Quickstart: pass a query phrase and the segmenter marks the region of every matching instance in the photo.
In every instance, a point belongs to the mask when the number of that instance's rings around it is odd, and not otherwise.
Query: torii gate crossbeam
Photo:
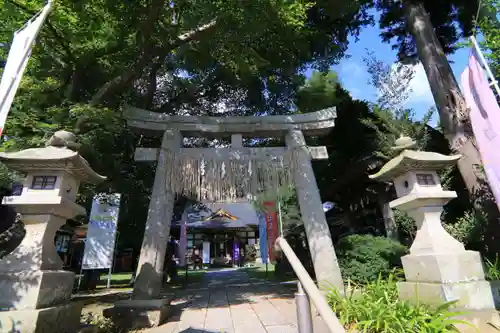
[[[336,115],[335,107],[311,113],[285,116],[236,117],[214,117],[170,116],[130,107],[125,112],[129,126],[145,135],[163,136],[161,148],[149,148],[137,147],[135,156],[137,161],[157,161],[157,167],[149,209],[134,289],[134,300],[149,300],[158,298],[162,281],[163,265],[174,205],[174,194],[167,189],[166,174],[176,172],[182,173],[182,170],[173,170],[167,161],[164,151],[186,152],[195,156],[199,154],[203,155],[218,156],[222,159],[235,159],[250,155],[267,154],[279,154],[289,149],[296,149],[299,153],[296,161],[297,169],[293,171],[293,180],[295,184],[300,207],[301,216],[304,224],[318,284],[327,283],[336,287],[343,293],[344,287],[329,229],[327,224],[311,162],[311,159],[324,159],[328,157],[325,147],[307,147],[304,136],[318,136],[327,134],[333,127]],[[231,148],[182,148],[182,136],[202,136],[212,138],[231,137]],[[243,147],[242,137],[285,137],[286,147],[270,148],[257,148]]]

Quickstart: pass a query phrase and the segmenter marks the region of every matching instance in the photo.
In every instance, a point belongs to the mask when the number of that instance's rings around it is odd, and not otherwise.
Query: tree
[[[57,129],[76,130],[82,146],[81,152],[95,169],[108,177],[108,181],[96,187],[84,186],[78,201],[88,207],[95,192],[122,192],[119,245],[139,248],[141,240],[137,235],[144,228],[155,165],[137,164],[133,159],[135,146],[160,146],[157,138],[142,137],[128,129],[121,113],[121,106],[126,103],[164,113],[202,115],[276,114],[289,112],[296,89],[303,81],[303,77],[297,73],[307,65],[319,63],[329,65],[338,60],[346,48],[348,35],[363,23],[355,8],[327,26],[311,26],[312,18],[320,12],[313,1],[275,1],[261,0],[249,2],[213,1],[181,1],[169,2],[161,0],[123,2],[92,0],[54,3],[52,12],[41,32],[7,122],[1,150],[15,150],[41,146]],[[43,0],[7,0],[0,5],[0,40],[9,42],[14,31],[18,29],[43,6]],[[5,43],[0,49],[0,59],[5,61],[9,45]],[[342,8],[342,1],[335,1],[338,8]]]
[[[375,6],[382,11],[380,25],[383,30],[382,37],[385,41],[398,40],[394,47],[399,49],[398,55],[401,60],[414,60],[418,57],[422,63],[426,73],[437,108],[443,132],[450,144],[452,151],[463,155],[458,163],[458,167],[467,187],[472,201],[478,210],[483,210],[487,213],[490,226],[490,240],[492,245],[497,243],[500,238],[500,229],[498,225],[499,211],[493,200],[488,187],[480,170],[481,158],[475,143],[468,116],[468,109],[457,82],[453,74],[446,56],[455,49],[460,38],[469,35],[473,32],[475,16],[478,12],[478,2],[465,0],[445,0],[441,1],[419,0],[396,1],[392,0],[375,0]],[[496,244],[495,251],[500,248]]]
[[[334,202],[337,208],[335,216],[330,219],[329,223],[336,240],[343,234],[347,232],[366,230],[384,230],[374,223],[377,207],[377,193],[374,188],[375,183],[368,178],[369,171],[378,163],[374,153],[376,146],[376,133],[361,120],[370,117],[372,113],[369,106],[366,102],[353,100],[349,93],[343,89],[338,80],[336,73],[332,72],[327,73],[313,72],[309,79],[297,94],[296,105],[301,112],[311,112],[317,107],[323,108],[333,106],[337,107],[337,117],[335,126],[329,135],[316,139],[311,139],[316,145],[324,145],[328,148],[329,159],[324,161],[315,161],[313,165],[319,188],[322,195],[322,199]]]
[[[367,177],[395,155],[392,147],[399,135],[404,134],[416,139],[419,148],[449,154],[447,143],[443,146],[443,135],[427,125],[433,112],[432,108],[422,119],[417,119],[413,111],[405,108],[405,98],[392,94],[386,94],[388,85],[400,92],[408,91],[408,86],[413,73],[413,66],[400,64],[392,67],[370,55],[366,59],[367,69],[371,76],[370,82],[379,92],[380,101],[385,101],[386,105],[391,105],[394,109],[382,108],[377,103],[371,104],[360,101],[354,101],[341,86],[335,73],[327,73],[313,72],[310,78],[298,92],[296,102],[297,108],[303,112],[313,111],[315,106],[326,107],[337,106],[337,117],[335,126],[330,134],[315,143],[327,145],[329,156],[328,161],[314,162],[315,174],[324,200],[333,201],[338,209],[330,220],[333,235],[344,235],[350,233],[369,232],[377,234],[383,232],[385,227],[386,233],[390,235],[395,228],[392,212],[388,207],[388,202],[396,198],[392,185],[372,181]],[[461,198],[460,184],[453,176],[450,181],[454,189],[458,189]],[[454,208],[451,216],[462,216],[463,212]],[[462,205],[464,201],[459,201],[458,206]]]
[[[376,154],[385,161],[394,156],[394,152],[391,148],[399,135],[404,134],[416,139],[418,149],[436,152],[447,155],[452,154],[446,139],[441,132],[428,125],[429,120],[435,111],[433,107],[419,120],[415,119],[414,112],[405,108],[405,104],[408,98],[408,86],[413,76],[414,66],[410,64],[404,64],[399,62],[395,65],[391,66],[370,55],[365,61],[371,78],[370,82],[379,92],[379,101],[371,106],[376,118],[365,119],[364,122],[376,131],[378,139],[378,146]],[[447,204],[445,208],[444,219],[447,223],[462,217],[471,206],[468,198],[468,194],[463,181],[456,167],[452,167],[439,173],[443,187],[455,190],[458,194],[458,198]],[[396,228],[394,222],[399,219],[401,221],[406,219],[398,218],[401,214],[395,216],[388,204],[395,196],[392,186],[386,187],[384,191],[383,186],[377,191],[386,224],[386,231],[389,227]],[[405,225],[401,236],[405,238],[409,225]],[[381,105],[390,105],[391,109],[380,107],[380,102],[386,102]],[[393,90],[400,93],[392,94]],[[392,89],[384,89],[389,86]],[[414,223],[411,228],[415,228]]]
[[[404,105],[407,101],[412,90],[410,84],[414,76],[414,66],[400,62],[396,62],[393,66],[379,60],[375,57],[373,52],[368,52],[368,56],[363,59],[367,67],[368,74],[370,75],[370,82],[378,91],[378,97],[375,103],[377,105],[382,109],[395,110],[400,110],[404,108]]]

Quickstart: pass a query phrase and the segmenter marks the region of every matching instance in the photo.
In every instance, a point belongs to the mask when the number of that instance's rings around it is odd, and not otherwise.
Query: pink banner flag
[[[470,108],[470,118],[475,138],[481,155],[486,177],[495,198],[497,204],[500,208],[500,109],[493,92],[490,88],[488,81],[474,51],[469,58],[469,63],[461,78],[465,98],[467,103]]]

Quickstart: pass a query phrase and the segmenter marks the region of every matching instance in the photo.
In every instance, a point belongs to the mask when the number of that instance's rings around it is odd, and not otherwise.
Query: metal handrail
[[[278,237],[276,241],[277,247],[284,253],[293,269],[299,280],[299,288],[298,295],[302,292],[302,287],[313,303],[331,333],[346,333],[345,329],[339,321],[336,315],[332,310],[321,292],[313,281],[295,253],[286,240],[282,237]],[[307,328],[304,329],[305,332],[301,332],[300,313],[298,313],[299,329],[299,333],[307,333],[312,331]],[[305,324],[305,327],[309,327],[312,325],[310,324]],[[308,310],[310,317],[310,306]],[[308,300],[304,303],[308,304]],[[297,312],[300,312],[299,307]]]

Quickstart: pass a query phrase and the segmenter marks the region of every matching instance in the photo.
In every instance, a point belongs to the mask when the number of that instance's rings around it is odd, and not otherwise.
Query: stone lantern
[[[437,171],[453,165],[460,159],[460,155],[448,156],[433,152],[411,150],[415,145],[414,141],[407,137],[400,137],[396,142],[395,150],[401,151],[399,155],[388,162],[375,174],[369,177],[379,181],[393,181],[398,198],[390,203],[390,207],[405,212],[416,221],[418,230],[414,241],[410,248],[410,253],[402,258],[406,281],[398,284],[400,299],[431,304],[441,304],[445,302],[456,301],[455,308],[467,311],[493,313],[495,309],[490,285],[485,279],[481,257],[478,252],[466,250],[463,244],[455,239],[443,228],[440,218],[444,205],[457,196],[455,191],[447,191],[442,188]]]
[[[80,182],[101,183],[106,178],[94,172],[85,159],[76,151],[78,147],[74,134],[63,131],[55,133],[44,148],[35,148],[9,153],[0,153],[0,161],[10,168],[24,174],[23,190],[20,196],[5,197],[3,203],[11,206],[21,215],[26,228],[26,236],[15,250],[0,261],[0,331],[9,330],[23,333],[42,332],[67,333],[76,331],[80,321],[81,305],[69,303],[75,279],[75,273],[62,270],[63,264],[57,253],[54,243],[55,233],[67,220],[86,213],[85,208],[75,203]]]

